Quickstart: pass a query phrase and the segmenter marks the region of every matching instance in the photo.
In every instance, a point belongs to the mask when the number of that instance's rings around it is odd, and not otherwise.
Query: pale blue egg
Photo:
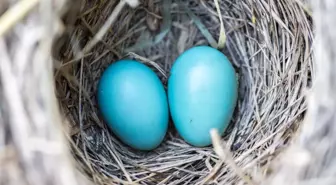
[[[186,51],[181,55],[177,59],[173,65],[171,70],[171,74],[168,81],[168,99],[171,115],[175,126],[178,132],[185,141],[195,146],[207,146],[211,144],[211,137],[209,132],[213,127],[223,134],[231,120],[237,102],[238,88],[235,70],[225,55],[216,49],[206,46],[196,46]]]
[[[163,140],[168,127],[169,111],[166,93],[163,85],[158,77],[150,68],[143,64],[132,60],[122,60],[110,65],[104,72],[99,82],[97,98],[100,111],[108,125],[115,135],[119,137],[121,141],[136,149],[143,150],[150,150],[156,148]]]

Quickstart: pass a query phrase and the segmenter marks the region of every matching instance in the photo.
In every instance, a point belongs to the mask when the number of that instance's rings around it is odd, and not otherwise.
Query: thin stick
[[[22,0],[17,3],[11,8],[4,13],[0,18],[0,37],[6,33],[9,30],[18,22],[24,18],[34,7],[38,4],[40,0]]]
[[[131,52],[129,52],[129,56],[130,55],[136,58],[141,60],[144,63],[148,63],[158,70],[165,78],[166,79],[168,79],[168,77],[165,71],[156,63],[150,60],[135,53]]]
[[[119,14],[126,4],[126,2],[122,0],[121,0],[115,8],[111,14],[108,19],[100,29],[98,32],[88,44],[84,47],[83,52],[84,53],[85,53],[91,50],[103,37],[111,27],[111,26],[115,21]]]
[[[84,54],[92,49],[103,37],[108,31],[111,27],[111,26],[115,21],[119,14],[126,4],[128,4],[133,7],[135,7],[138,5],[138,1],[136,0],[131,0],[125,1],[127,0],[121,0],[117,5],[111,14],[108,19],[101,28],[91,41],[84,47],[83,52]]]

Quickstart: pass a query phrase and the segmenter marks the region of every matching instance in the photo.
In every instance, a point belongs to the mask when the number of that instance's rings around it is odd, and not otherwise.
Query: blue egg
[[[184,140],[192,145],[201,147],[210,145],[212,143],[210,133],[211,128],[217,129],[221,135],[223,134],[231,119],[237,102],[238,88],[235,70],[225,55],[216,49],[206,46],[196,46],[186,51],[178,57],[172,67],[170,76],[168,82],[168,99],[171,115],[175,126],[178,132]]]
[[[120,138],[121,141],[136,149],[143,150],[150,150],[156,148],[163,140],[168,127],[169,111],[166,93],[163,85],[158,77],[150,68],[143,64],[132,60],[121,60],[109,66],[104,72],[100,80],[98,87],[98,92],[97,97],[100,110],[106,122],[115,135]]]

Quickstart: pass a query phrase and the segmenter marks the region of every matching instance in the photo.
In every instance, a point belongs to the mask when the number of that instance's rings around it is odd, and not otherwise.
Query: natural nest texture
[[[77,167],[96,184],[260,184],[267,176],[272,174],[271,164],[274,159],[291,141],[303,119],[306,108],[305,95],[315,76],[312,55],[313,36],[311,14],[306,2],[298,0],[254,0],[196,1],[192,0],[178,1],[165,0],[157,1],[145,1],[135,8],[115,0],[109,1],[87,0],[82,2],[74,1],[65,7],[71,8],[65,13],[52,7],[61,7],[62,1],[41,1],[40,8],[21,24],[17,25],[5,38],[0,38],[0,54],[1,58],[0,75],[0,101],[0,118],[5,124],[0,125],[0,149],[6,151],[4,157],[0,155],[1,162],[12,158],[13,163],[6,163],[5,168],[0,170],[7,184],[74,184],[75,178],[68,160],[57,123],[62,122],[71,151],[76,160]],[[221,51],[227,55],[235,67],[239,80],[239,100],[232,123],[223,138],[214,137],[214,146],[199,148],[190,146],[179,137],[172,125],[163,143],[156,150],[149,152],[142,152],[131,149],[119,141],[107,128],[98,111],[95,94],[99,78],[108,65],[122,58],[134,58],[152,67],[157,73],[165,85],[171,67],[178,55],[190,47],[201,45],[221,46],[217,41],[225,41],[225,47]],[[61,30],[57,17],[51,17],[63,13],[64,32],[53,40],[45,34],[56,35],[55,30]],[[48,48],[52,44],[53,68]],[[58,106],[52,93],[55,89]],[[25,174],[23,180],[18,180],[21,174]],[[57,114],[60,106],[61,116]],[[101,34],[105,27],[106,34]]]
[[[150,152],[142,152],[131,149],[120,142],[107,128],[98,111],[96,100],[97,83],[104,69],[110,64],[122,58],[134,58],[147,64],[156,70],[164,83],[166,83],[170,68],[179,54],[189,48],[198,45],[217,45],[208,38],[210,34],[216,41],[220,36],[221,24],[214,1],[176,1],[165,0],[153,2],[149,1],[141,3],[137,8],[125,7],[117,14],[119,1],[88,1],[84,3],[75,26],[68,36],[61,37],[65,42],[56,53],[60,63],[55,75],[57,95],[63,114],[68,120],[73,153],[87,174],[98,184],[111,182],[118,183],[159,184],[229,184],[241,181],[252,183],[268,170],[270,162],[287,144],[301,122],[306,108],[304,93],[311,82],[312,62],[311,52],[312,38],[312,27],[310,18],[302,4],[291,0],[251,1],[252,0],[238,1],[230,0],[219,2],[226,35],[225,49],[221,49],[230,59],[236,68],[239,79],[239,101],[230,128],[221,140],[221,148],[232,153],[215,153],[212,147],[199,148],[188,145],[181,139],[172,126],[159,148]],[[88,46],[99,30],[105,24],[112,12],[116,14],[116,19],[104,37],[90,50],[84,49],[83,57],[79,51]],[[146,48],[146,42],[156,40]],[[220,158],[229,154],[231,157]],[[157,40],[156,35],[163,36]],[[74,60],[77,56],[82,59]]]

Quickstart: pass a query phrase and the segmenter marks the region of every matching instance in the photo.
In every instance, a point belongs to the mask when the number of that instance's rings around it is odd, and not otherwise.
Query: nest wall
[[[335,40],[331,31],[332,7],[336,7],[331,1],[315,2],[318,31],[320,38],[317,43],[317,57],[326,61],[326,66],[318,66],[326,72],[317,79],[319,89],[314,91],[310,105],[309,126],[299,129],[307,109],[306,95],[314,84],[316,69],[313,57],[313,29],[311,13],[307,2],[297,0],[269,1],[220,1],[216,7],[216,1],[145,1],[136,6],[130,6],[123,1],[59,1],[53,4],[48,0],[34,4],[30,1],[32,9],[28,16],[4,34],[0,41],[1,61],[1,94],[0,119],[3,123],[1,142],[5,152],[3,159],[10,161],[4,166],[3,181],[9,184],[60,184],[91,183],[82,179],[88,179],[95,184],[249,184],[293,182],[305,181],[310,176],[316,178],[332,175],[332,165],[327,165],[323,160],[333,161],[332,152],[335,145],[331,137],[334,130],[331,117],[333,104],[326,99],[333,97],[330,92],[332,85],[331,76],[333,51],[327,39]],[[169,76],[169,71],[174,61],[183,51],[197,45],[209,45],[217,48],[229,57],[239,77],[239,100],[230,126],[222,138],[216,138],[213,146],[201,148],[193,147],[184,142],[171,125],[164,142],[152,152],[141,152],[130,148],[119,141],[107,128],[98,111],[95,94],[98,80],[106,67],[117,60],[125,58],[135,59],[153,68],[165,85]],[[274,166],[274,159],[281,153],[288,157]],[[4,3],[4,10],[12,8],[17,4]],[[315,124],[320,113],[324,118],[319,126]],[[300,140],[293,142],[296,134],[300,132]],[[321,184],[333,183],[333,179],[328,179]],[[317,170],[312,170],[314,162],[319,165]],[[320,19],[324,12],[329,19]],[[289,145],[293,145],[288,152],[284,151]],[[217,41],[225,41],[224,48]],[[314,147],[319,146],[319,152],[314,152]],[[74,171],[74,165],[80,172]],[[314,127],[318,133],[313,133]]]

